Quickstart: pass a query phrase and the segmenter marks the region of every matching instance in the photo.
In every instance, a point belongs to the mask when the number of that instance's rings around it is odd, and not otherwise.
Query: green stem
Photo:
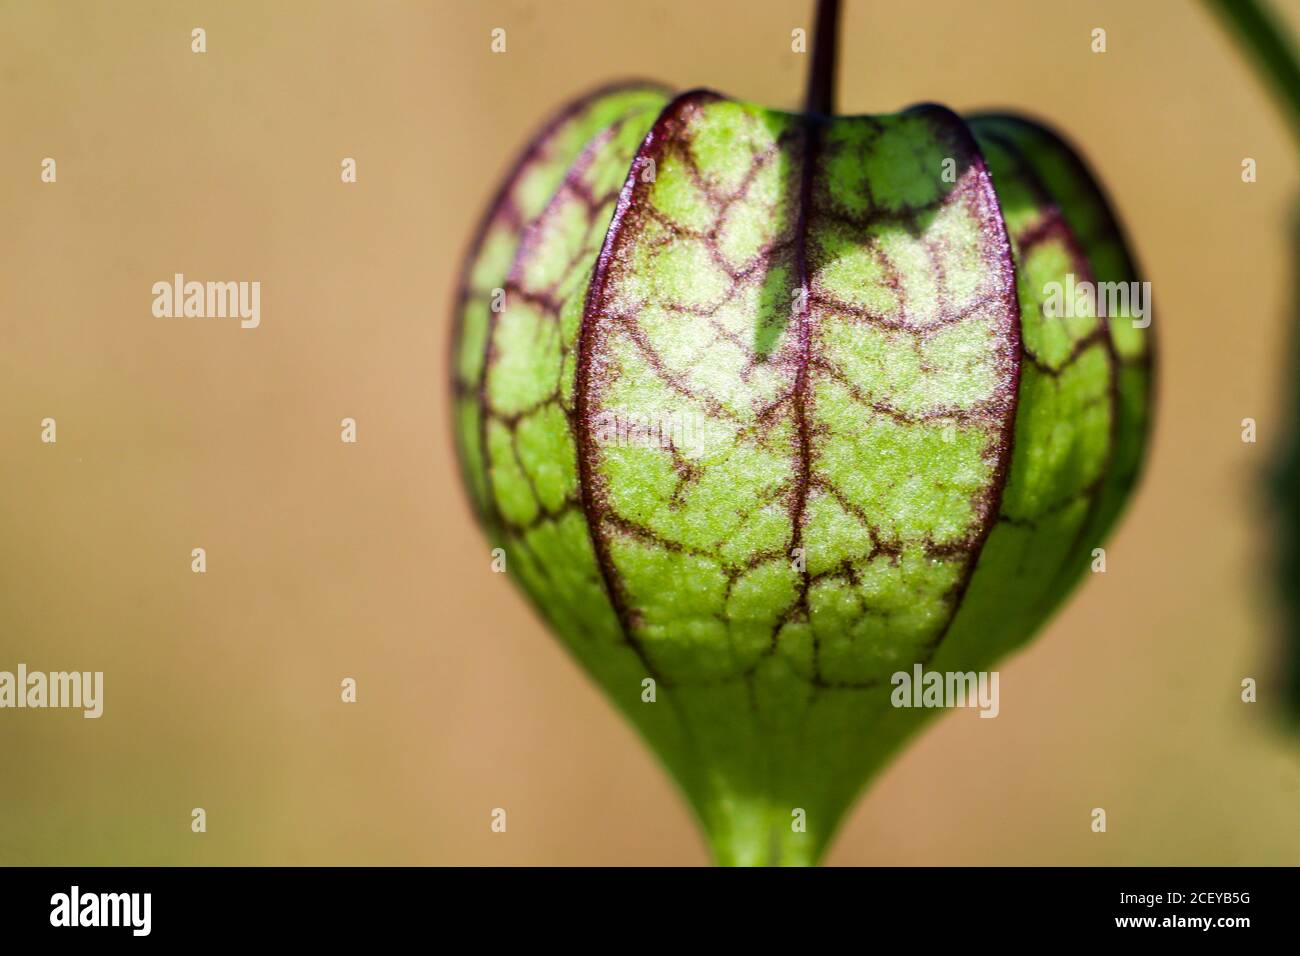
[[[1205,0],[1209,6],[1245,49],[1284,110],[1296,139],[1300,143],[1300,61],[1280,26],[1255,0]],[[1286,626],[1290,642],[1287,665],[1288,703],[1290,718],[1300,725],[1300,601],[1294,593],[1295,576],[1300,563],[1300,438],[1293,430],[1290,443],[1273,473],[1277,507],[1279,561],[1281,572],[1278,579],[1280,590],[1289,607],[1289,620]],[[1297,336],[1292,376],[1294,381],[1300,368],[1300,336]],[[1293,254],[1300,255],[1300,220],[1297,220],[1297,234],[1293,242]],[[1292,386],[1292,410],[1300,413],[1300,403]],[[1300,262],[1298,258],[1296,277],[1300,280]]]
[[[802,821],[796,820],[790,806],[755,795],[745,797],[733,797],[721,804],[712,826],[706,825],[709,846],[715,863],[720,866],[766,866],[771,867],[816,866],[827,846],[826,835],[818,830],[818,815],[809,821],[806,815]]]
[[[1274,96],[1286,113],[1292,132],[1300,143],[1300,63],[1293,46],[1274,15],[1255,0],[1204,0],[1250,56],[1251,61],[1269,85]]]

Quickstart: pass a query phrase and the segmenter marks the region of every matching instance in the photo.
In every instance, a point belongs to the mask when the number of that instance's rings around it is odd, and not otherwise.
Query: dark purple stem
[[[818,0],[816,20],[813,37],[813,54],[809,73],[805,109],[806,113],[828,116],[833,114],[835,109],[835,84],[840,0]]]

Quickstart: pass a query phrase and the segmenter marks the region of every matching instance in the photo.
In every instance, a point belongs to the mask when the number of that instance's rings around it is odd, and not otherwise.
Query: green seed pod
[[[574,656],[638,728],[683,788],[720,863],[814,863],[865,781],[933,711],[899,694],[903,674],[980,672],[1026,641],[1087,571],[1134,483],[1149,422],[1149,301],[1131,297],[1103,318],[1091,286],[1136,282],[1135,268],[1098,188],[1070,149],[1039,125],[1007,116],[963,118],[930,104],[883,116],[840,117],[772,111],[699,90],[672,98],[652,85],[634,84],[601,91],[567,108],[537,135],[494,201],[465,269],[452,353],[458,452],[478,515],[509,571]]]

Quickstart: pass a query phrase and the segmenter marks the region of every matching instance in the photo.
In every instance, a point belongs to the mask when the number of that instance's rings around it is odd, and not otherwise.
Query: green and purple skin
[[[884,116],[832,116],[833,24],[819,24],[808,110],[796,115],[697,90],[674,96],[653,84],[627,83],[578,100],[543,128],[502,186],[469,253],[455,316],[452,378],[458,452],[477,515],[508,570],[567,648],[644,736],[684,791],[719,864],[814,864],[867,780],[935,711],[890,705],[896,671],[983,671],[1028,640],[1088,570],[1133,486],[1143,455],[1151,404],[1150,335],[1127,315],[1046,318],[1048,282],[1135,281],[1138,274],[1100,190],[1070,148],[1040,125],[1008,115],[963,118],[931,104]],[[620,441],[617,421],[671,423],[692,441]]]

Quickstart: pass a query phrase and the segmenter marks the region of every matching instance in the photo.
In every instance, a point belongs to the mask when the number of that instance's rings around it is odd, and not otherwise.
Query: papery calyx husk
[[[1142,456],[1150,406],[1150,332],[1129,311],[1100,318],[1082,302],[1065,318],[1043,314],[1051,285],[1137,281],[1136,269],[1100,190],[1071,149],[1041,125],[1011,116],[962,117],[930,104],[883,116],[830,117],[772,111],[699,90],[673,97],[652,83],[603,89],[568,106],[535,137],[494,200],[465,267],[452,355],[457,444],[470,494],[491,541],[506,551],[509,573],[578,661],[640,730],[684,790],[720,863],[814,863],[863,784],[933,710],[893,706],[896,673],[981,671],[1030,638],[1092,564],[1133,485]]]

